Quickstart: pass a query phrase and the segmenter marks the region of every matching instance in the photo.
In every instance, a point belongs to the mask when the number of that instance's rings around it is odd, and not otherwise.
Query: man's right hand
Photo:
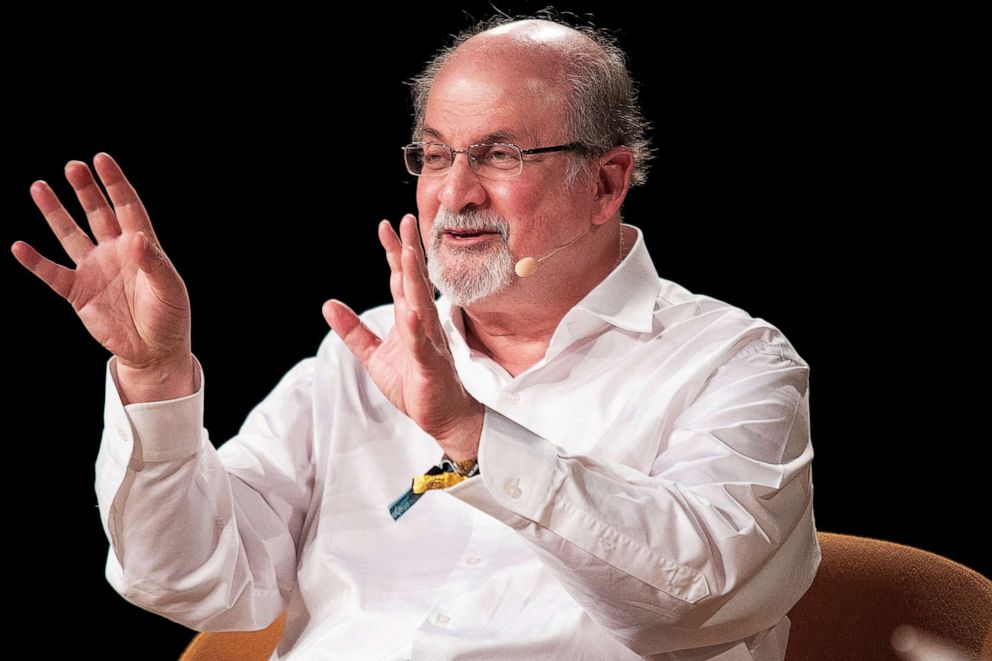
[[[30,190],[33,199],[77,269],[73,270],[52,262],[23,241],[15,241],[11,248],[16,259],[71,304],[86,328],[97,341],[116,356],[117,378],[128,403],[176,398],[196,392],[190,336],[190,305],[186,286],[159,243],[142,202],[116,162],[103,151],[94,157],[94,166],[113,203],[111,208],[85,162],[69,161],[64,172],[85,211],[96,245],[64,208],[52,189],[43,180],[34,181]]]

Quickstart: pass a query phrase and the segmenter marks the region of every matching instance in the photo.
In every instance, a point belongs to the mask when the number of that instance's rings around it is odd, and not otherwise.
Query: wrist
[[[137,368],[121,363],[117,357],[112,361],[114,378],[125,404],[175,399],[194,394],[199,387],[196,367],[191,353],[152,366]]]
[[[456,429],[449,435],[438,441],[448,458],[455,463],[466,462],[477,459],[484,419],[485,406],[473,398],[468,414],[462,416]]]

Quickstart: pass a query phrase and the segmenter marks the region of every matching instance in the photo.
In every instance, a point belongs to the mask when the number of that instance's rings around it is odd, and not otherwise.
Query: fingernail
[[[69,160],[66,164],[64,169],[67,170],[72,164],[77,163],[84,165],[86,165],[85,164],[78,160]]]

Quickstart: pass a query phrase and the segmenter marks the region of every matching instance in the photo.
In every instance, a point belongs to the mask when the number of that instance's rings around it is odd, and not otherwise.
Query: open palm
[[[386,219],[379,224],[379,236],[391,269],[390,288],[394,303],[394,323],[385,339],[378,337],[349,306],[336,299],[327,300],[322,309],[325,319],[366,369],[374,383],[397,409],[409,417],[437,441],[450,457],[458,461],[474,457],[477,450],[483,415],[483,406],[464,389],[438,315],[414,216],[408,213],[400,223],[401,236],[397,235]]]
[[[185,285],[159,244],[143,204],[117,164],[108,154],[102,152],[94,158],[94,165],[113,204],[111,208],[85,162],[71,161],[66,168],[66,176],[73,187],[88,219],[96,244],[72,218],[46,183],[38,180],[31,186],[31,196],[77,269],[66,268],[46,258],[24,241],[15,242],[11,249],[16,259],[70,303],[91,335],[117,357],[119,363],[134,369],[153,369],[190,353],[190,304]]]

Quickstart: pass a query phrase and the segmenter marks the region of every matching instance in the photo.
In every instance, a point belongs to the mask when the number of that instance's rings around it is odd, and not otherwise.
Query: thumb
[[[336,299],[330,299],[324,303],[321,310],[325,319],[332,329],[342,340],[360,362],[366,367],[369,358],[383,341],[362,322],[359,316],[347,305]]]

